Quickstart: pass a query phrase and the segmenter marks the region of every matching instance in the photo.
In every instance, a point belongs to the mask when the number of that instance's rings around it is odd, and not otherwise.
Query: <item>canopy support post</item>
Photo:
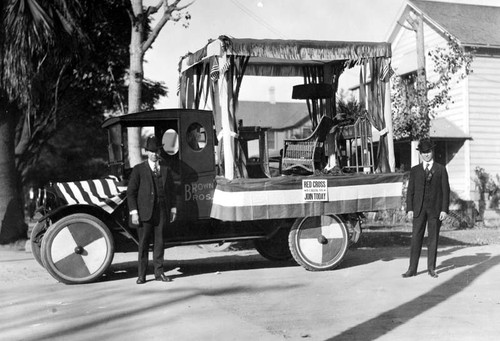
[[[231,122],[230,123],[228,92],[229,85],[225,75],[226,73],[221,70],[219,72],[219,93],[221,113],[222,135],[224,162],[224,177],[229,180],[234,180],[234,165],[235,163],[233,149],[234,151],[234,134]],[[227,57],[225,55],[220,58],[219,65],[224,65]]]
[[[385,103],[384,112],[387,131],[388,157],[389,166],[391,172],[395,172],[395,158],[393,138],[392,110],[391,99],[391,93],[390,80],[385,83],[385,96],[384,105]]]

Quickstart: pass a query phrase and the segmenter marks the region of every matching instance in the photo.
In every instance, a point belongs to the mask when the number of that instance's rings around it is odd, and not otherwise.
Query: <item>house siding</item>
[[[500,56],[490,56],[486,57],[478,56],[474,58],[472,67],[473,73],[469,76],[470,130],[470,134],[473,138],[470,144],[470,164],[473,178],[475,168],[480,167],[496,179],[496,174],[500,174],[500,141],[499,137],[500,129]],[[473,179],[471,179],[471,190],[475,189]]]

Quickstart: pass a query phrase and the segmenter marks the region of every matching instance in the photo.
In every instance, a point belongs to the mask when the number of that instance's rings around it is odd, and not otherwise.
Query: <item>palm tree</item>
[[[15,139],[16,125],[25,123],[20,121],[24,116],[28,121],[34,111],[33,102],[32,81],[38,72],[43,68],[45,60],[49,54],[54,57],[63,57],[63,47],[60,43],[61,38],[74,37],[78,26],[73,16],[81,9],[79,1],[53,0],[3,0],[0,4],[0,245],[26,238],[26,226],[24,222],[24,217],[21,192],[15,165]]]

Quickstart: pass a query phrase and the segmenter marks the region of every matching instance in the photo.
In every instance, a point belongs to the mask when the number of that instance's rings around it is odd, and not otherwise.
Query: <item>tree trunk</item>
[[[144,26],[143,22],[144,18],[142,0],[131,0],[134,19],[132,23],[130,50],[130,65],[129,76],[128,99],[128,113],[140,112],[142,100],[143,63],[144,54],[142,48],[144,33]],[[141,152],[141,130],[138,128],[128,128],[128,147],[130,168],[142,161]]]
[[[16,118],[15,111],[10,108],[4,98],[0,98],[0,244],[6,244],[27,238],[27,227],[24,221],[24,216],[21,195],[18,184],[18,179],[15,167],[15,134],[15,128]]]

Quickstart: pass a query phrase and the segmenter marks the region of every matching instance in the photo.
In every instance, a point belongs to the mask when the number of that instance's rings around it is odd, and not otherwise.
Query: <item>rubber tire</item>
[[[114,241],[111,233],[104,223],[96,217],[86,214],[79,213],[70,215],[56,222],[48,228],[42,241],[41,252],[42,260],[45,268],[55,279],[63,283],[70,284],[80,284],[92,282],[101,276],[108,268],[113,260],[114,252]],[[76,250],[79,245],[82,249]],[[57,260],[53,259],[57,256]]]
[[[296,262],[309,271],[322,271],[331,270],[337,267],[343,260],[347,252],[349,244],[349,234],[346,225],[342,219],[335,215],[325,215],[321,216],[312,216],[301,218],[297,218],[292,227],[289,236],[289,244],[292,255]]]
[[[292,255],[288,243],[288,239],[289,229],[281,228],[272,238],[268,239],[258,239],[254,241],[254,248],[258,251],[260,255],[269,260],[276,261],[287,261],[292,259]]]
[[[39,243],[38,240],[42,240],[45,233],[46,227],[46,222],[40,223],[39,221],[33,228],[31,232],[30,238],[31,250],[33,256],[38,263],[43,267],[45,267],[44,266],[41,255],[41,241]]]

